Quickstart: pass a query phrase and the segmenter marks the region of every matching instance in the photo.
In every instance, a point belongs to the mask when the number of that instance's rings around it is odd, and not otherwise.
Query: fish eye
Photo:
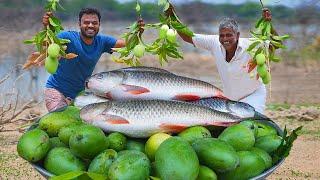
[[[97,77],[97,79],[103,79],[103,74],[98,74]]]

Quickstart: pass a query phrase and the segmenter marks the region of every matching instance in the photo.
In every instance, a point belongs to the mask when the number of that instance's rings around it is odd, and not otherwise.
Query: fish
[[[147,71],[156,72],[169,73],[173,74],[173,73],[168,71],[164,69],[154,67],[142,66],[133,66],[135,67],[131,67],[121,68],[122,71]]]
[[[91,104],[96,103],[109,101],[109,100],[103,97],[100,97],[95,95],[91,92],[84,92],[84,93],[76,97],[74,101],[74,105],[79,108],[81,109],[83,107],[89,104]]]
[[[139,138],[148,137],[158,132],[171,133],[178,133],[190,126],[203,125],[223,126],[223,127],[232,125],[241,122],[242,118],[223,112],[217,111],[213,109],[183,101],[161,100],[129,100],[125,101],[111,101],[92,104],[83,107],[80,111],[80,117],[86,122],[100,128],[106,132],[119,132],[131,137]]]
[[[148,70],[142,69],[147,67],[136,69],[133,67],[126,69],[119,69],[95,74],[86,80],[86,88],[90,91],[99,96],[105,97],[109,99],[116,100],[144,99],[147,100],[155,99],[166,100],[171,100],[190,101],[208,97],[224,97],[223,93],[220,89],[209,83],[199,80],[173,74],[164,70],[164,72],[160,70],[151,68]]]
[[[249,118],[257,120],[266,120],[270,119],[266,116],[256,111],[255,112],[255,108],[248,104],[244,102],[240,102],[218,97],[213,97],[209,98],[205,98],[195,101],[191,101],[191,103],[211,108],[215,110],[231,114],[237,116],[241,118]]]

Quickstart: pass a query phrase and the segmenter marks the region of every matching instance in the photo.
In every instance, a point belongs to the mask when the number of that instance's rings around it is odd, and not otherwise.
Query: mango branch
[[[62,10],[64,8],[60,5],[59,0],[48,0],[45,10],[48,11],[44,17],[48,17],[48,23],[43,30],[39,32],[31,39],[24,41],[25,44],[33,44],[37,47],[37,51],[30,54],[27,59],[26,63],[23,65],[23,69],[27,69],[35,66],[39,66],[44,64],[47,71],[52,74],[56,72],[58,65],[58,60],[62,57],[67,59],[71,59],[77,57],[77,55],[72,53],[66,54],[65,49],[66,51],[66,44],[70,42],[69,40],[65,39],[58,38],[57,35],[63,28],[60,21],[57,17],[53,16],[52,12],[56,11],[59,6]],[[43,23],[45,24],[45,20]]]

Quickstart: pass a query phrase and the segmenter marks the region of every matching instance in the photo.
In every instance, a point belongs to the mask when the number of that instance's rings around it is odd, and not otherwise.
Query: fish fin
[[[209,125],[219,126],[226,127],[239,123],[237,122],[215,122]]]
[[[136,95],[137,95],[150,92],[150,90],[146,88],[138,86],[133,85],[129,85],[123,84],[121,86],[123,90],[131,94]]]
[[[112,115],[108,115],[108,117],[106,121],[104,121],[110,124],[116,124],[114,125],[119,124],[129,124],[129,121],[119,116]]]
[[[216,97],[228,100],[230,99],[228,98],[224,95],[222,91],[217,91],[217,92],[214,97]]]
[[[161,124],[160,127],[161,129],[172,132],[180,132],[187,128],[187,126],[179,124]]]
[[[106,94],[105,92],[105,97],[108,99],[112,100],[112,96],[111,92],[107,92]]]
[[[200,99],[200,96],[191,94],[179,94],[181,95],[176,95],[174,98],[174,100],[187,101],[195,101]]]

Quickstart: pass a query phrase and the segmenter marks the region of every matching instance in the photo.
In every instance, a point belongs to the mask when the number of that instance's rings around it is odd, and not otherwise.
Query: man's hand
[[[137,22],[138,24],[139,29],[140,33],[140,35],[144,32],[144,28],[145,24],[142,18],[140,17]]]
[[[262,11],[262,17],[267,21],[271,21],[272,19],[271,11],[267,8],[263,8]]]
[[[42,22],[44,26],[45,27],[49,25],[49,17],[51,17],[53,15],[52,12],[47,12],[43,15],[42,20]]]
[[[165,11],[165,14],[167,17],[175,15],[174,14],[175,10],[172,4],[170,3],[168,4],[170,4],[169,8]]]
[[[252,70],[253,72],[254,67],[255,69],[257,65],[254,60],[251,59],[251,61],[250,59],[246,66],[243,67],[247,68],[247,72],[250,73]],[[259,75],[257,73],[256,77],[257,81],[259,79]]]

